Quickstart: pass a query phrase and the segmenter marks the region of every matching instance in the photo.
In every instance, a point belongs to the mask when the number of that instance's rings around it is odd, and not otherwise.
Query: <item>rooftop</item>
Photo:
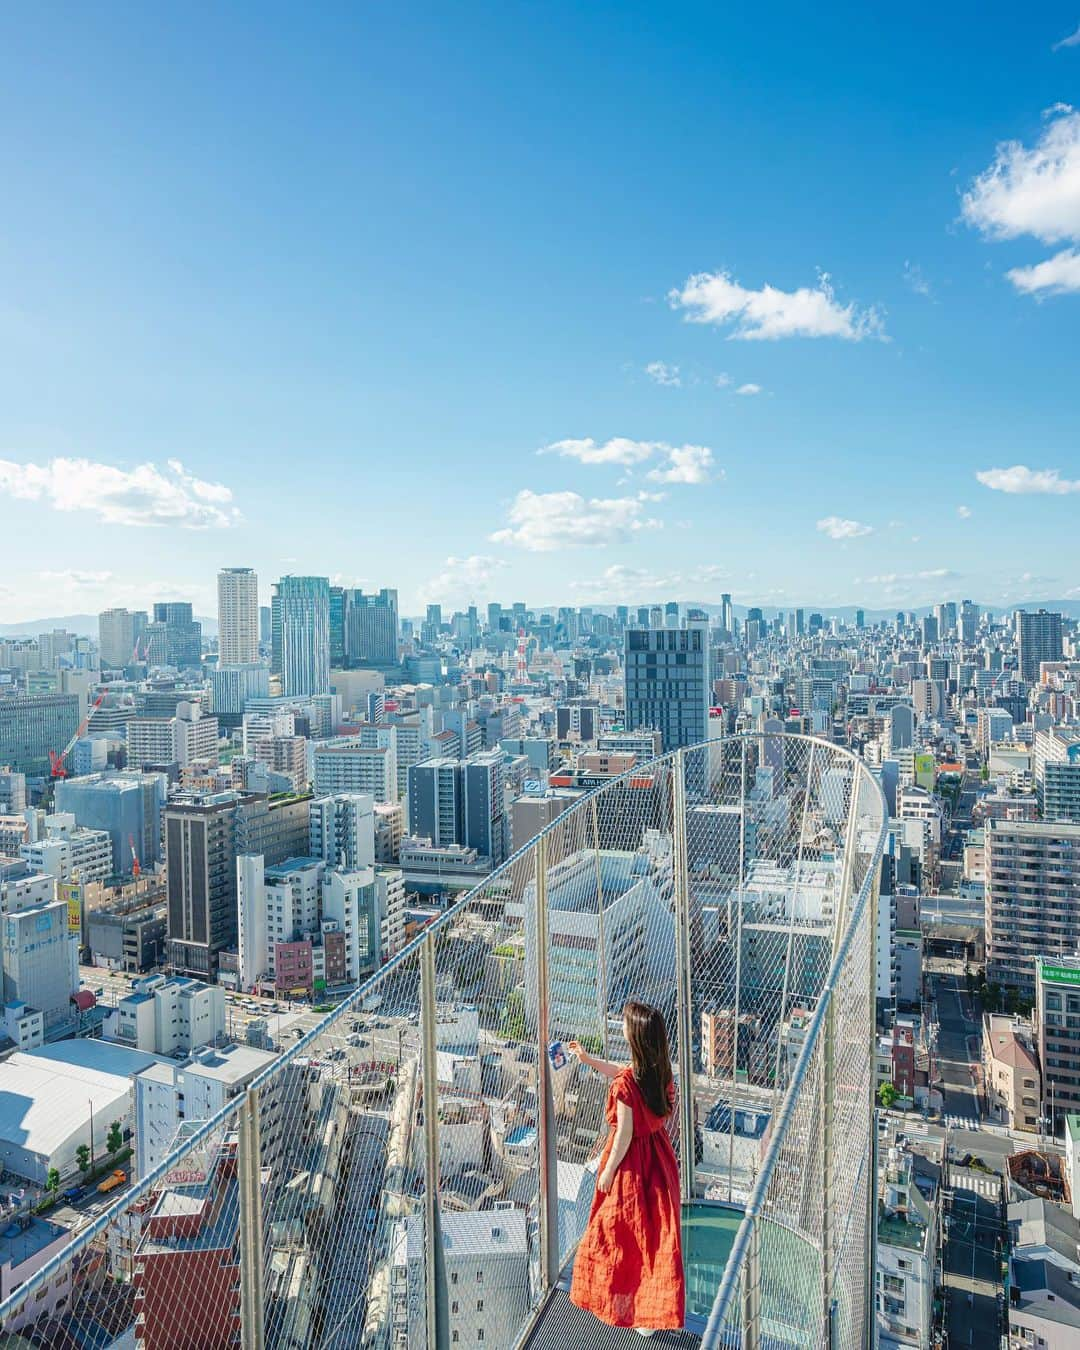
[[[16,1223],[6,1226],[0,1233],[0,1266],[19,1267],[60,1239],[69,1237],[69,1230],[62,1225],[34,1216],[26,1226]]]

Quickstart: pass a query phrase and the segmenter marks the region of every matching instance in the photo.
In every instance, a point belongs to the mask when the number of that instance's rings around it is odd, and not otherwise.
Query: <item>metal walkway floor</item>
[[[561,1286],[554,1291],[537,1326],[526,1343],[527,1350],[639,1350],[647,1345],[651,1350],[695,1350],[700,1344],[698,1337],[688,1332],[658,1331],[651,1337],[643,1338],[633,1330],[607,1326],[588,1313],[571,1304],[565,1287]]]

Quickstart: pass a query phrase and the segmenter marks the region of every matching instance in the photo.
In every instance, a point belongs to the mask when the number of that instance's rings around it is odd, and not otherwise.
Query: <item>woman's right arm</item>
[[[567,1041],[567,1049],[578,1058],[580,1062],[592,1068],[606,1078],[613,1079],[621,1073],[625,1065],[602,1059],[591,1054],[587,1051],[576,1041]]]

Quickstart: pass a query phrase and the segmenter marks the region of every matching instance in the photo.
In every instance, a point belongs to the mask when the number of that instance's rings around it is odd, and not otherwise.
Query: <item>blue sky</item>
[[[209,614],[219,565],[254,565],[264,586],[290,570],[400,588],[405,613],[425,602],[642,603],[664,598],[894,607],[965,595],[993,604],[1079,594],[1080,116],[1080,3],[1067,6],[768,7],[609,4],[9,5],[0,21],[0,621],[187,596]]]

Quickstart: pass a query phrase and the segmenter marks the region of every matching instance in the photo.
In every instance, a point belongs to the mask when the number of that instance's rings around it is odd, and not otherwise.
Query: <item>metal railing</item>
[[[134,1112],[145,1173],[119,1202],[72,1237],[29,1230],[7,1276],[0,1325],[24,1344],[54,1347],[122,1344],[145,1350],[225,1346],[418,1348],[523,1346],[538,1327],[587,1221],[605,1124],[606,1081],[577,1063],[555,1064],[548,1045],[574,1037],[606,1058],[625,1059],[620,1012],[631,996],[660,1006],[667,1020],[680,1095],[671,1127],[680,1159],[689,1324],[707,1346],[852,1346],[869,1343],[873,1198],[871,1172],[876,888],[885,824],[884,799],[862,761],[828,743],[769,732],[721,740],[656,759],[583,798],[408,945],[304,1038],[265,1064],[247,1050],[137,1076]]]

